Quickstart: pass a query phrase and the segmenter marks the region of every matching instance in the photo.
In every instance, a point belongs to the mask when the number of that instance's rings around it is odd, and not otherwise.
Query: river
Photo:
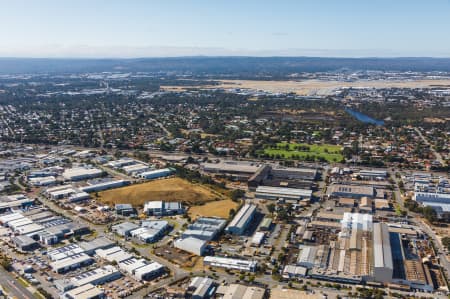
[[[384,125],[384,121],[383,120],[379,120],[372,118],[369,116],[357,111],[350,109],[346,108],[345,111],[354,117],[358,120],[364,123],[377,125],[381,126]]]

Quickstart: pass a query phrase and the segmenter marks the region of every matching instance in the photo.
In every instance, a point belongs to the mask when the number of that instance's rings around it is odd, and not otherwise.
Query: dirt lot
[[[168,179],[156,180],[140,184],[133,185],[121,188],[99,192],[99,201],[109,204],[122,203],[129,203],[133,205],[142,205],[147,201],[165,200],[166,201],[178,201],[190,204],[195,204],[212,201],[221,196],[206,187],[200,185],[196,185],[180,178],[170,178]]]
[[[160,247],[155,249],[154,253],[158,256],[170,261],[183,267],[193,267],[196,263],[199,258],[199,257],[192,254],[176,248],[175,248],[168,245],[166,246]]]
[[[230,209],[237,209],[238,205],[237,203],[229,199],[227,200],[223,200],[211,202],[204,204],[205,205],[194,206],[189,209],[188,213],[191,218],[194,219],[200,216],[210,217],[213,216],[224,218],[228,218]]]

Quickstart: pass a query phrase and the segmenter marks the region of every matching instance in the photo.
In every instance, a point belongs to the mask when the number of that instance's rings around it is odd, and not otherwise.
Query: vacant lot
[[[190,208],[188,212],[189,216],[193,219],[197,218],[201,216],[209,217],[216,216],[214,217],[228,218],[230,209],[237,209],[238,204],[229,199],[224,200],[209,202],[203,205],[194,206]]]
[[[275,148],[269,148],[264,149],[264,153],[274,157],[274,158],[287,159],[312,160],[319,159],[324,159],[330,162],[338,162],[343,159],[341,147],[336,145],[323,144],[319,145],[313,144],[314,145],[295,143],[278,143]]]
[[[295,80],[277,81],[251,80],[221,80],[219,85],[179,86],[161,86],[161,89],[175,91],[186,90],[191,88],[212,89],[222,88],[225,89],[237,89],[235,88],[254,90],[261,90],[269,92],[282,93],[291,92],[300,95],[331,95],[336,89],[344,87],[369,88],[427,88],[435,86],[446,86],[450,85],[450,80],[446,79],[430,79],[401,81],[397,80],[375,80],[371,81],[365,80],[359,80],[351,82],[318,80],[314,79],[308,80],[294,81]]]
[[[129,203],[133,205],[142,205],[147,201],[155,201],[159,200],[184,202],[191,205],[212,201],[218,198],[222,198],[221,194],[201,185],[193,184],[180,178],[171,178],[167,179],[162,179],[115,189],[99,192],[100,201],[108,204],[125,203]]]

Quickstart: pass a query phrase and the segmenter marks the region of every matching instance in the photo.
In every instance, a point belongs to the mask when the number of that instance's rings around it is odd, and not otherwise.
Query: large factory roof
[[[253,215],[256,209],[256,205],[246,204],[239,211],[233,219],[228,226],[228,228],[233,227],[241,228],[245,226],[248,222],[249,218]]]
[[[303,189],[291,188],[276,187],[264,186],[260,186],[256,188],[256,193],[264,193],[272,195],[275,195],[279,197],[288,196],[292,196],[305,197],[310,198],[312,194],[312,190]]]
[[[389,234],[388,226],[383,223],[375,223],[373,226],[373,242],[374,266],[376,267],[393,269],[393,263],[391,249]]]

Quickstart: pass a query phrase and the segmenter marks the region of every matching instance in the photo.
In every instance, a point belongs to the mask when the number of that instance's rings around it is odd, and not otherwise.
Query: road
[[[0,268],[0,283],[5,287],[11,297],[12,296],[22,299],[22,298],[27,299],[33,299],[35,298],[31,292],[21,284],[8,272],[1,267]]]
[[[439,258],[439,262],[442,267],[446,273],[447,277],[450,275],[450,263],[445,254],[445,251],[441,241],[427,223],[424,222],[420,215],[410,211],[408,213],[412,218],[412,222],[430,237],[431,237],[434,243],[438,250],[437,254]],[[402,207],[405,205],[402,199],[401,193],[398,187],[398,184],[401,179],[396,177],[394,172],[390,172],[390,176],[395,180],[395,187],[394,191],[396,200],[396,203]]]
[[[447,258],[444,252],[446,252],[445,251],[442,244],[440,240],[435,233],[430,227],[428,227],[430,226],[421,219],[417,219],[419,220],[415,221],[422,230],[429,236],[433,239],[434,243],[438,250],[438,252],[436,253],[439,257],[440,261],[440,265],[445,269],[447,276],[447,278],[450,273],[450,263]]]
[[[446,166],[446,162],[445,161],[440,154],[436,151],[431,143],[424,137],[422,133],[419,129],[415,127],[414,129],[426,145],[428,145],[438,161],[442,164],[440,165]]]

